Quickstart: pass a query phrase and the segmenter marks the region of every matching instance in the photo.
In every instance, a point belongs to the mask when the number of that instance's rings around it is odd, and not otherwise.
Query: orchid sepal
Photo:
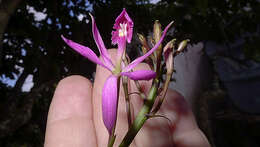
[[[156,72],[155,72],[151,70],[136,70],[138,71],[126,72],[122,72],[121,75],[126,76],[133,80],[148,80],[152,79],[156,77]]]
[[[98,48],[100,53],[101,58],[105,61],[104,62],[110,69],[114,67],[113,63],[112,63],[110,55],[109,55],[105,46],[102,38],[96,25],[94,17],[91,14],[91,13],[88,14],[91,16],[92,22],[92,31],[93,37]]]
[[[62,35],[61,36],[61,37],[68,46],[69,46],[77,52],[91,61],[109,70],[110,71],[113,69],[109,67],[108,66],[103,64],[102,62],[93,51],[89,48],[73,41],[66,38]]]

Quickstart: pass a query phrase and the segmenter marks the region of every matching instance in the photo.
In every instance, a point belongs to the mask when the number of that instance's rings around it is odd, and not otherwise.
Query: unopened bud
[[[159,41],[161,37],[162,30],[161,29],[161,25],[157,19],[154,24],[153,37],[156,43],[159,42]]]
[[[141,49],[142,49],[143,54],[148,53],[146,52],[150,49],[149,48],[147,44],[146,38],[141,34],[137,33],[139,39],[142,45]]]
[[[155,44],[158,43],[161,37],[162,32],[161,25],[157,19],[154,24],[153,34],[153,38],[155,42]],[[162,53],[162,45],[160,45],[156,51],[157,57],[159,60]]]
[[[172,40],[166,44],[163,50],[163,52],[165,59],[167,71],[167,73],[171,74],[173,71],[173,53],[174,43],[176,39],[174,39]]]
[[[146,40],[145,37],[141,34],[137,33],[137,35],[142,45],[143,44],[147,41]]]
[[[177,51],[180,52],[181,52],[186,48],[187,44],[190,40],[188,39],[184,40],[179,44]]]

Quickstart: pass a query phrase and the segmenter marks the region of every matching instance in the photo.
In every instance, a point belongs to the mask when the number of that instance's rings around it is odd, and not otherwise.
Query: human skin
[[[105,69],[97,65],[95,80],[93,84],[87,79],[79,75],[70,76],[60,81],[56,89],[50,106],[46,130],[45,141],[45,147],[97,147],[95,146],[103,147],[107,145],[108,137],[108,133],[103,123],[102,116],[102,108],[101,101],[102,89],[105,81],[111,73]],[[158,113],[168,117],[171,121],[171,122],[163,118],[152,118],[147,121],[136,137],[131,145],[133,147],[150,147],[154,146],[159,147],[171,146],[182,147],[208,147],[210,146],[205,136],[197,125],[193,113],[183,97],[177,92],[172,90],[168,90],[165,101]],[[116,136],[115,146],[118,146],[126,133],[128,128],[125,107],[124,94],[121,87],[120,89],[118,107],[118,115],[116,129]],[[130,95],[131,105],[134,109],[134,115],[136,116],[142,104],[141,98],[134,94]],[[145,91],[149,91],[149,85],[151,85],[151,81],[140,81],[141,86]],[[131,81],[129,85],[129,89],[130,93],[137,91],[135,84]],[[141,63],[134,69],[149,69],[148,65]],[[116,50],[109,50],[110,57],[116,57]]]

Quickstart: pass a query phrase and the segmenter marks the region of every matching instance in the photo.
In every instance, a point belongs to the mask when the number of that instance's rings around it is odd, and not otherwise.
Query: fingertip
[[[92,88],[92,84],[91,81],[84,77],[79,75],[72,75],[67,77],[66,77],[59,82],[57,88],[59,88],[65,86],[73,85],[73,86],[82,85],[88,88]],[[81,86],[77,86],[79,87]]]
[[[92,101],[91,97],[92,93],[92,86],[91,82],[87,79],[81,76],[70,76],[60,81],[55,91],[49,110],[46,130],[45,141],[45,147],[52,147],[61,146],[65,147],[74,146],[83,147],[87,145],[91,146],[95,146],[96,144],[95,132],[93,123],[92,112]],[[88,138],[88,140],[85,139]]]
[[[80,116],[85,116],[89,117],[85,111],[86,111],[86,104],[88,107],[91,103],[92,84],[89,80],[81,76],[75,75],[71,76],[70,76],[63,79],[59,82],[54,94],[50,107],[48,117],[48,122],[50,123],[53,121],[64,119],[75,116],[75,115]]]

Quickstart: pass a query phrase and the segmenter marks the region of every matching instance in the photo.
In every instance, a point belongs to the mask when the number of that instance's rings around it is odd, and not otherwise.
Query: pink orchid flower
[[[76,51],[91,61],[105,68],[111,72],[111,75],[107,79],[102,90],[102,111],[103,121],[110,135],[111,135],[113,129],[116,121],[117,115],[118,91],[118,81],[120,76],[126,76],[133,80],[149,80],[156,77],[156,73],[150,70],[146,70],[130,71],[156,50],[161,43],[166,34],[167,30],[171,26],[172,22],[166,27],[159,42],[148,52],[142,56],[136,59],[127,66],[123,66],[122,59],[122,55],[124,54],[126,46],[126,42],[130,43],[132,38],[133,28],[133,22],[124,8],[121,13],[117,18],[113,27],[114,31],[112,31],[112,44],[117,44],[118,48],[117,52],[116,65],[113,64],[110,56],[108,53],[107,49],[104,44],[95,22],[94,17],[90,14],[92,21],[92,30],[93,36],[100,53],[101,59],[99,59],[97,55],[89,48],[74,42],[62,36],[63,39],[66,43],[68,45]]]

